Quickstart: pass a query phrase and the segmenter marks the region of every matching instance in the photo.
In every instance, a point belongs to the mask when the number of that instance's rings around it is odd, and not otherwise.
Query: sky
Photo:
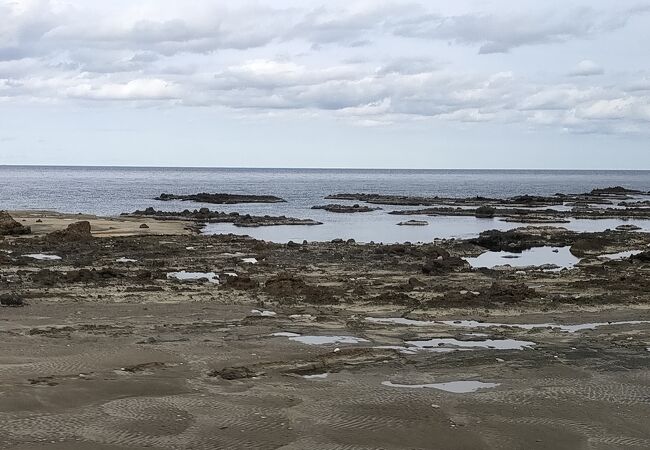
[[[650,169],[650,0],[463,0],[447,1],[321,0],[279,1],[155,0],[0,0],[0,164],[256,167],[636,169]]]

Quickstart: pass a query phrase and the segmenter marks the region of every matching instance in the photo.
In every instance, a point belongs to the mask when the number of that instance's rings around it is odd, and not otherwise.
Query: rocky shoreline
[[[231,223],[237,227],[250,228],[268,226],[301,225],[322,225],[322,223],[311,219],[301,219],[283,216],[257,216],[232,212],[228,213],[224,212],[212,211],[207,208],[203,208],[191,211],[187,209],[179,212],[154,210],[156,209],[150,207],[144,210],[140,210],[130,213],[123,213],[122,216],[127,217],[139,218],[144,217],[152,217],[158,220],[188,220],[196,222],[197,231],[201,229],[208,223]]]
[[[359,213],[376,211],[382,209],[375,207],[364,206],[357,204],[351,205],[331,204],[326,205],[321,205],[313,206],[312,209],[317,209],[324,210],[329,212],[338,213]]]
[[[242,428],[266,448],[278,448],[298,441],[306,443],[325,429],[343,429],[336,424],[353,422],[362,449],[388,442],[397,428],[400,432],[399,447],[426,448],[432,427],[443,436],[454,433],[446,448],[480,448],[486,434],[528,449],[539,441],[557,447],[545,428],[530,427],[529,423],[546,423],[560,405],[567,419],[552,426],[571,436],[570,443],[588,443],[597,428],[604,442],[645,442],[644,430],[650,341],[650,234],[627,229],[588,233],[547,226],[486,231],[470,239],[439,239],[423,244],[363,244],[348,240],[279,244],[236,235],[200,235],[185,228],[212,220],[232,220],[235,215],[202,210],[173,213],[150,211],[112,219],[42,213],[12,217],[31,233],[0,237],[0,331],[4,344],[0,356],[4,390],[0,410],[0,447],[30,448],[34,436],[63,443],[64,448],[92,449],[94,444],[160,448],[162,429],[167,447],[242,448]],[[529,252],[548,248],[566,249],[577,261],[567,267],[516,263]],[[505,251],[495,266],[474,267],[472,258]],[[628,418],[622,427],[611,421],[612,411],[624,406]],[[60,423],[80,423],[80,427],[61,427]],[[215,407],[230,413],[215,416]]]
[[[506,198],[469,197],[465,198],[404,196],[377,194],[339,194],[327,195],[327,199],[362,201],[371,204],[398,206],[423,207],[419,209],[395,210],[388,213],[394,215],[456,216],[461,217],[498,218],[506,222],[559,224],[568,222],[572,219],[650,219],[649,199],[640,199],[650,196],[650,193],[618,187],[593,189],[591,192],[582,194],[556,194],[552,196],[541,196],[523,195]]]
[[[191,201],[200,203],[223,204],[257,203],[282,203],[287,201],[285,199],[270,195],[252,195],[240,194],[218,193],[203,193],[184,195],[162,193],[161,195],[155,198],[155,200],[164,201],[180,200],[183,201]]]

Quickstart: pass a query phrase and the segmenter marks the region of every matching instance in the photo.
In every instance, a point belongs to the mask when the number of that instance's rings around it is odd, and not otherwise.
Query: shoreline
[[[188,230],[194,222],[146,219],[149,227],[141,230],[142,218],[110,218],[27,211],[13,217],[33,228],[33,236],[6,236],[0,240],[0,302],[22,302],[23,307],[1,307],[0,334],[5,345],[0,353],[0,418],[0,447],[31,448],[41,442],[58,442],[68,450],[89,450],[99,443],[110,447],[240,447],[243,429],[248,440],[269,448],[288,446],[340,426],[340,420],[380,424],[380,428],[353,427],[355,439],[367,447],[399,437],[401,447],[426,447],[435,428],[449,448],[488,448],[483,436],[490,433],[526,449],[540,442],[559,448],[593,439],[592,427],[598,427],[606,438],[643,441],[647,403],[640,400],[648,390],[646,380],[650,354],[650,234],[627,231],[580,233],[549,227],[520,228],[516,231],[485,233],[474,239],[449,239],[421,244],[365,244],[343,241],[278,244],[237,235],[200,235]],[[581,259],[569,269],[550,271],[541,267],[472,268],[466,259],[504,248],[516,251],[556,245],[565,245]],[[573,438],[549,438],[546,429],[528,425],[553,418],[559,406],[570,422],[552,425]],[[606,261],[598,256],[636,248],[646,253]],[[527,416],[523,423],[511,415],[518,407]],[[61,427],[60,423],[83,423],[81,427]],[[611,418],[625,415],[624,426]]]

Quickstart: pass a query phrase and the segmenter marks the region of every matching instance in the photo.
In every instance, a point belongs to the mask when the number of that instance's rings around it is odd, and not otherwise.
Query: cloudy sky
[[[447,1],[319,0],[281,1],[153,0],[0,0],[0,164],[41,164],[301,167],[502,168],[650,168],[650,0],[463,0]]]

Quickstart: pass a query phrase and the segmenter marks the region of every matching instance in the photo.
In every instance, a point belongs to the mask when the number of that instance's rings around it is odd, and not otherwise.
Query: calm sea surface
[[[387,206],[384,210],[365,214],[335,214],[309,208],[314,205],[329,203],[323,197],[332,193],[357,192],[412,195],[432,195],[465,197],[479,195],[497,197],[527,194],[581,193],[595,188],[618,185],[646,191],[650,190],[650,171],[428,170],[257,169],[183,168],[29,167],[0,166],[0,209],[44,209],[71,213],[80,212],[111,216],[152,206],[158,209],[172,210],[191,209],[206,206],[216,210],[255,214],[284,215],[303,218],[312,218],[325,223],[320,226],[292,226],[251,229],[239,229],[227,224],[210,225],[206,231],[212,233],[233,232],[279,242],[341,238],[351,238],[367,242],[429,241],[436,237],[468,237],[486,229],[509,229],[518,225],[497,220],[453,217],[425,218],[431,224],[426,227],[399,227],[395,224],[404,218],[385,214],[395,208]],[[152,199],[163,192],[172,193],[219,192],[276,195],[287,200],[284,204],[214,205],[186,202],[159,202]],[[601,230],[622,223],[616,220],[576,220],[565,226],[578,230]],[[650,232],[650,221],[634,221]]]

